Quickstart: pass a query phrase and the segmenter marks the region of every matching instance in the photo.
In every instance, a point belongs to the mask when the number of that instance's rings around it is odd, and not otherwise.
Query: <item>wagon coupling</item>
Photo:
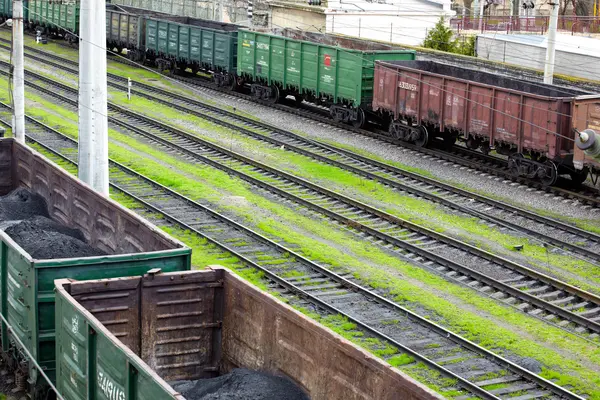
[[[583,131],[578,133],[578,135],[576,138],[576,144],[578,148],[585,151],[586,155],[591,157],[597,160],[600,160],[600,139],[598,134],[592,129],[586,129]]]

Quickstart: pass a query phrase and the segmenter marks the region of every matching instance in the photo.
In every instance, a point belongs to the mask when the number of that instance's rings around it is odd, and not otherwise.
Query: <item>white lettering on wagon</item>
[[[412,91],[417,91],[417,85],[415,84],[411,84],[403,81],[399,81],[401,82],[398,82],[398,87],[401,88]]]
[[[113,381],[114,380],[102,371],[98,371],[98,386],[104,395],[108,400],[125,400],[125,394],[123,390]]]

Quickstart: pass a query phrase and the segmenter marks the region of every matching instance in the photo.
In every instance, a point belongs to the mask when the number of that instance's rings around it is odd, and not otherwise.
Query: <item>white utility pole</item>
[[[557,24],[558,18],[559,2],[551,3],[552,9],[548,33],[547,48],[545,67],[544,76],[544,83],[549,84],[553,84],[553,76],[555,60],[556,38]]]
[[[481,0],[478,2],[480,2],[479,21],[479,31],[481,32],[483,27],[483,23],[484,11],[485,0]]]
[[[13,77],[13,121],[12,131],[17,141],[25,144],[25,105],[24,82],[24,59],[23,20],[23,4],[22,0],[13,0],[13,7],[12,29],[13,41],[13,53],[12,55],[14,68],[12,73]]]
[[[104,0],[82,0],[80,7],[79,73],[79,178],[90,185],[101,194],[108,196],[109,192],[108,169],[108,138],[107,105],[106,36],[106,16]]]

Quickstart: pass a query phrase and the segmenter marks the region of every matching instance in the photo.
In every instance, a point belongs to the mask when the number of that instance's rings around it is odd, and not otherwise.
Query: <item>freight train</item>
[[[512,175],[540,180],[544,185],[553,185],[561,175],[568,175],[576,185],[590,177],[595,185],[600,179],[600,162],[592,154],[595,148],[590,143],[596,137],[585,133],[586,144],[580,149],[575,143],[581,139],[580,132],[600,126],[598,113],[589,111],[589,118],[583,121],[581,103],[600,104],[597,98],[587,93],[523,81],[437,63],[415,63],[416,52],[367,41],[290,29],[277,29],[267,32],[246,29],[233,24],[202,20],[107,4],[107,47],[118,52],[125,50],[130,59],[173,72],[188,70],[209,73],[217,85],[235,90],[247,89],[258,99],[275,103],[292,95],[298,104],[305,101],[328,108],[332,119],[362,128],[369,123],[395,139],[423,146],[441,140],[449,149],[458,139],[472,149],[507,157]],[[70,40],[78,30],[78,6],[43,0],[30,0],[31,10],[26,18],[31,29],[44,29]],[[10,0],[0,0],[0,17],[8,17]]]
[[[14,373],[16,388],[27,392],[31,400],[47,400],[56,398],[46,378],[55,385],[64,400],[107,399],[130,400],[186,400],[168,382],[216,378],[236,367],[263,371],[287,377],[313,400],[347,399],[360,392],[366,400],[418,399],[438,400],[442,397],[346,340],[221,267],[213,266],[201,271],[191,271],[191,249],[115,202],[99,194],[40,154],[12,139],[0,138],[0,297],[2,370]],[[33,230],[32,241],[9,234],[14,227],[31,224],[42,216],[54,232]],[[104,254],[66,258],[59,256],[84,242]],[[40,259],[32,257],[43,246],[60,258]],[[55,245],[61,235],[69,241],[69,247]]]

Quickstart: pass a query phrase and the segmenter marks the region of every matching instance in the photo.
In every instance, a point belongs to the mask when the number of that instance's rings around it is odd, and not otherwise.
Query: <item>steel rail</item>
[[[427,154],[437,158],[503,177],[540,190],[551,191],[567,199],[576,198],[595,207],[600,207],[600,190],[592,187],[584,187],[580,193],[558,187],[545,187],[536,181],[521,177],[515,179],[507,170],[506,161],[466,149],[460,146],[454,146],[451,152],[424,148],[391,138],[385,134],[362,129],[354,128],[346,124],[335,122],[314,111],[301,110],[280,104],[276,104],[256,99],[251,96],[236,92],[232,92],[205,82],[201,82],[197,79],[179,77],[178,80],[189,83],[195,86],[201,86],[210,90],[253,101],[266,106],[341,128],[347,131],[374,138],[418,152]],[[26,49],[48,57],[65,61],[73,65],[79,65],[75,61],[63,58],[57,55],[26,46]],[[117,62],[138,67],[140,66],[121,57],[113,58]],[[496,167],[489,167],[488,162],[503,167],[502,171]],[[471,161],[466,157],[474,157],[481,161]],[[584,194],[583,190],[587,190],[588,194]],[[7,41],[1,38],[0,41]],[[463,155],[456,155],[454,153]]]
[[[111,164],[150,183],[200,209],[205,210],[222,220],[226,221],[237,229],[244,231],[277,248],[292,255],[323,274],[362,294],[403,314],[440,335],[448,338],[463,347],[492,360],[523,377],[549,390],[562,398],[582,400],[583,398],[529,371],[506,359],[497,355],[421,316],[392,302],[387,299],[368,290],[286,248],[218,213],[136,172],[125,166],[111,160]],[[243,260],[249,265],[262,271],[271,279],[280,285],[296,293],[327,310],[344,316],[368,332],[387,341],[432,367],[457,380],[463,388],[487,399],[500,399],[471,382],[450,371],[419,353],[389,337],[322,300],[314,296],[252,261],[228,246],[213,240],[182,221],[171,217],[171,220],[183,227],[196,233]],[[40,122],[28,116],[27,120],[43,127],[47,131],[52,132],[66,140],[76,144],[77,142]],[[137,201],[150,209],[169,217],[167,213],[150,204],[140,197],[131,196]],[[74,161],[43,144],[38,143],[76,166]],[[122,191],[119,187],[112,186]],[[28,139],[34,139],[28,135]],[[7,107],[4,103],[0,105]],[[127,191],[122,192],[129,195]]]
[[[108,108],[132,116],[142,121],[146,121],[162,129],[176,134],[249,164],[326,195],[340,200],[350,205],[364,210],[378,217],[420,233],[514,271],[518,272],[571,294],[587,300],[598,306],[600,301],[597,296],[538,272],[436,232],[401,219],[377,209],[271,167],[265,165],[180,130],[110,103]],[[414,253],[473,278],[515,298],[584,327],[594,332],[600,333],[600,323],[596,322],[555,305],[453,261],[437,255],[429,251],[386,234],[347,217],[270,185],[218,162],[200,156],[202,161],[212,166],[236,175],[251,183],[317,211],[329,217],[377,238]],[[110,121],[151,139],[160,142],[167,146],[176,148],[198,159],[198,154],[147,132],[125,122],[120,118],[108,117]],[[51,96],[61,98],[75,107],[76,102],[39,86],[35,88]],[[66,90],[72,90],[68,85],[56,84]]]
[[[132,93],[142,96],[148,99],[191,114],[215,123],[278,146],[285,145],[287,149],[363,176],[394,188],[441,204],[445,206],[481,219],[496,223],[539,239],[548,244],[573,252],[596,262],[600,261],[600,253],[595,252],[497,217],[485,214],[416,187],[410,186],[302,148],[286,142],[258,133],[235,124],[229,123],[220,119],[148,94],[133,88]],[[276,133],[342,155],[385,170],[389,173],[400,174],[426,183],[436,187],[495,207],[584,238],[600,244],[600,236],[565,223],[547,218],[517,207],[443,183],[439,181],[386,164],[341,148],[334,147],[284,130],[208,104],[155,87],[139,82],[134,82],[137,87],[172,98],[239,120],[243,123]],[[109,78],[127,83],[127,79],[113,74],[109,74]],[[125,87],[109,81],[110,86],[127,91]],[[43,62],[48,62],[40,57],[26,55],[33,59]],[[77,74],[76,70],[65,69],[70,73]],[[58,64],[49,62],[57,67],[62,67]],[[77,62],[71,61],[76,66]]]

